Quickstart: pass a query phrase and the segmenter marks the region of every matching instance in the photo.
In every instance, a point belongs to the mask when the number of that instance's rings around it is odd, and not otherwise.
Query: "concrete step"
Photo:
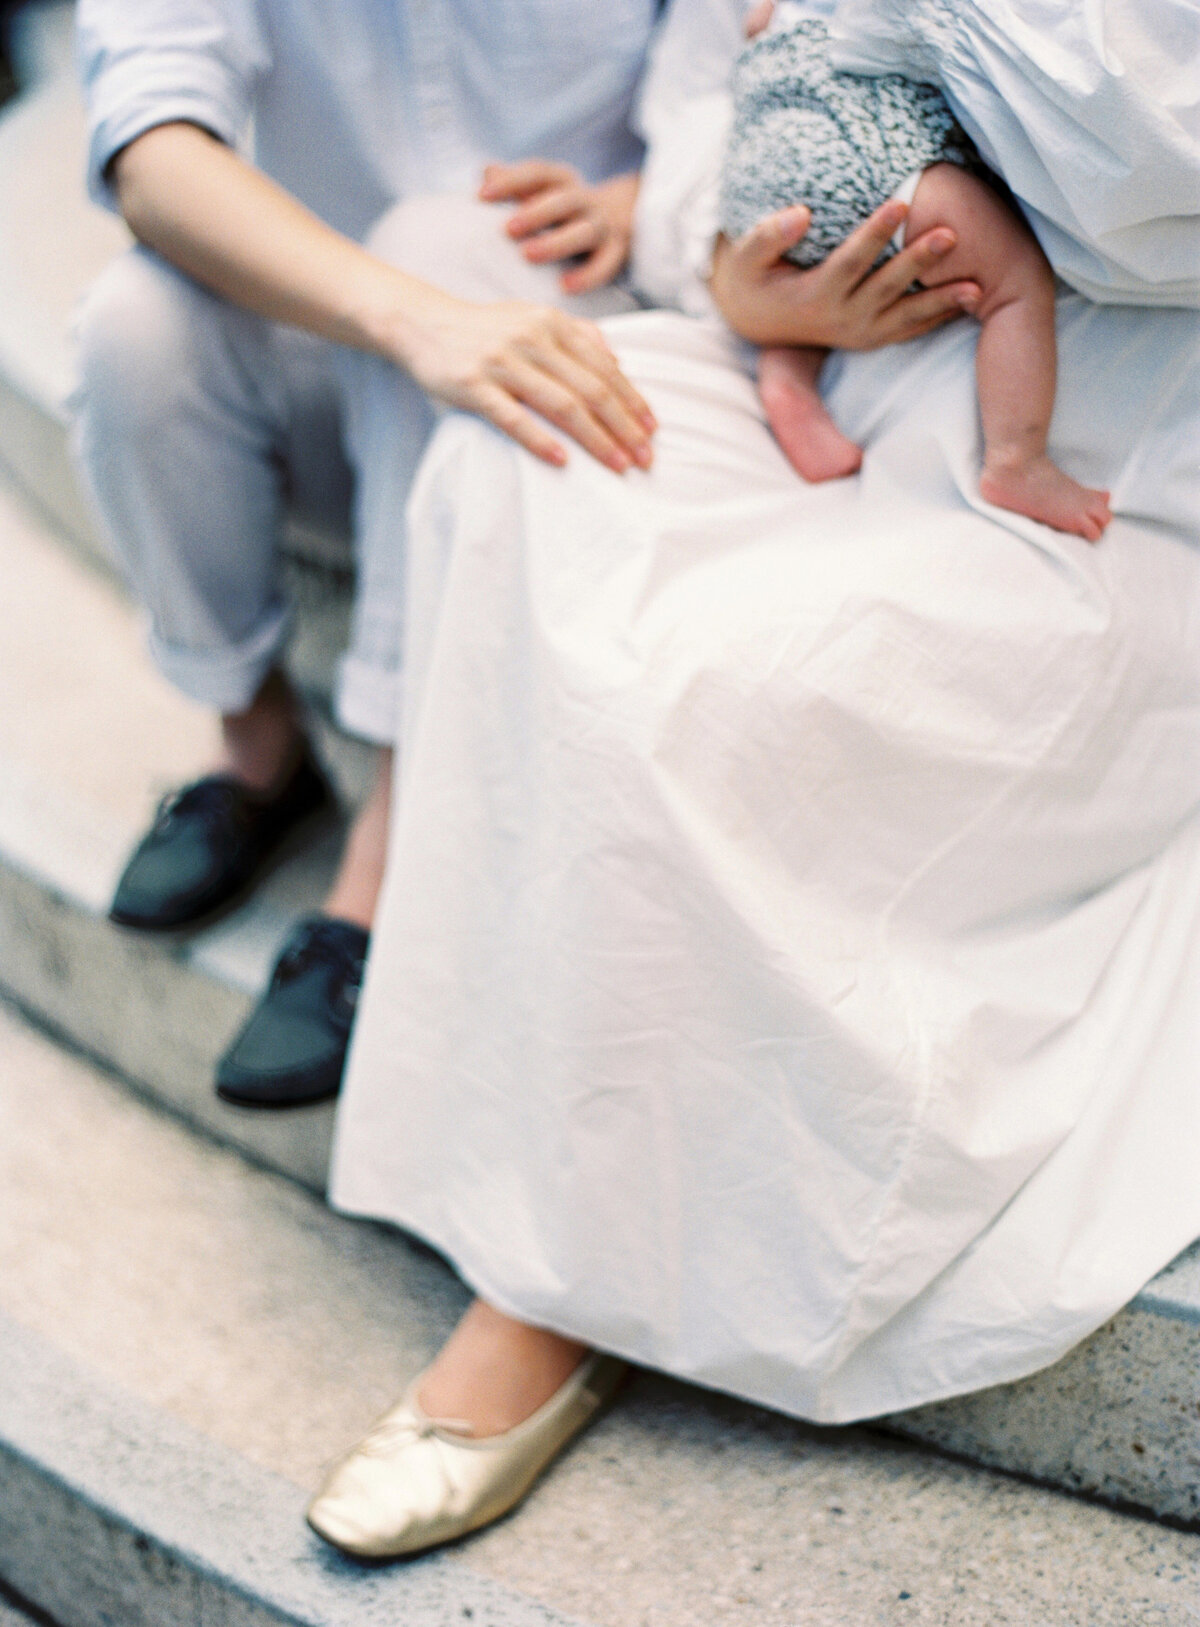
[[[188,1133],[0,1009],[0,1481],[0,1577],[67,1627],[258,1627],[265,1623],[542,1627],[846,1627],[917,1623],[962,1626],[1182,1627],[1196,1618],[1200,1539],[859,1429],[815,1429],[656,1377],[642,1374],[510,1520],[443,1555],[401,1567],[361,1570],[324,1550],[299,1522],[305,1487],[428,1358],[465,1302],[463,1289],[433,1255],[380,1228],[341,1219],[292,1184]]]
[[[280,1116],[241,1113],[216,1101],[211,1088],[212,1065],[243,1017],[293,917],[319,900],[336,854],[337,835],[282,867],[253,902],[223,923],[186,942],[158,942],[115,931],[103,917],[118,870],[161,790],[199,771],[213,746],[212,720],[176,697],[149,668],[129,604],[101,577],[86,572],[12,499],[0,492],[0,576],[6,583],[8,613],[0,626],[0,987],[71,1045],[97,1058],[150,1100],[315,1191],[323,1190],[332,1117],[328,1106]],[[898,1417],[892,1425],[968,1457],[1184,1521],[1200,1520],[1200,1258],[1194,1250],[1156,1280],[1125,1312],[1057,1366],[1022,1383]]]
[[[28,6],[18,17],[17,44],[23,92],[0,113],[0,449],[0,467],[50,522],[56,535],[103,571],[113,569],[69,459],[67,402],[76,377],[69,328],[78,299],[104,266],[131,241],[121,221],[90,203],[84,193],[85,119],[73,69],[73,6],[56,1]],[[289,669],[307,693],[327,705],[334,661],[345,644],[352,582],[348,537],[316,531],[293,515],[281,540],[285,582],[297,615],[288,657]],[[347,740],[336,747],[356,782],[366,773],[363,751]]]

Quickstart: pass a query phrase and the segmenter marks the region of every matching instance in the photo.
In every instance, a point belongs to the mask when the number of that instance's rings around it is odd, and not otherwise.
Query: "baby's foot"
[[[861,467],[862,450],[835,426],[809,374],[800,363],[794,350],[768,348],[760,354],[758,373],[760,393],[770,428],[793,467],[810,483],[850,476]]]
[[[1027,516],[1064,532],[1078,535],[1091,542],[1097,542],[1112,518],[1109,492],[1085,487],[1064,473],[1046,455],[1018,465],[986,461],[980,483],[980,493],[988,502]]]

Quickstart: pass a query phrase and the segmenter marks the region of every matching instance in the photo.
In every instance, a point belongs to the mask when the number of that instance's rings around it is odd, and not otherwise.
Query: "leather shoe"
[[[404,1397],[335,1468],[306,1511],[307,1524],[326,1541],[355,1558],[378,1559],[413,1554],[457,1538],[498,1519],[519,1503],[542,1473],[612,1394],[625,1372],[624,1361],[595,1352],[586,1358],[553,1396],[528,1419],[506,1433],[480,1439],[469,1434],[467,1424],[426,1416],[417,1399],[421,1378],[416,1379]]]
[[[232,776],[211,775],[168,795],[161,802],[152,825],[131,856],[118,884],[108,917],[117,924],[145,931],[172,931],[199,924],[239,898],[262,875],[286,838],[314,816],[332,813],[336,801],[324,776],[307,751],[280,791],[270,798],[260,797]]]
[[[240,1106],[278,1108],[311,1104],[335,1096],[340,1085],[369,942],[368,933],[352,923],[315,914],[298,922],[279,956],[267,990],[217,1067],[216,1088],[220,1098]]]

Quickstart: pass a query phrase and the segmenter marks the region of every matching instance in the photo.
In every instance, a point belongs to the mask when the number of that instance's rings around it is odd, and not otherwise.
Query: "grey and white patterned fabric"
[[[983,166],[938,88],[893,75],[879,77],[837,72],[830,63],[828,27],[818,19],[805,18],[753,40],[739,58],[734,77],[735,117],[723,168],[720,211],[722,230],[734,238],[774,211],[803,202],[814,215],[809,231],[788,257],[804,267],[819,263],[908,179],[936,162],[947,161],[977,170]]]

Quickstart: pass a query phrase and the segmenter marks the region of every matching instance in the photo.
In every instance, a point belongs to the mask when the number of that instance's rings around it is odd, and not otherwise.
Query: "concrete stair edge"
[[[303,1491],[80,1368],[43,1340],[0,1313],[0,1467],[7,1491],[0,1503],[0,1572],[18,1593],[68,1627],[194,1627],[199,1620],[216,1627],[398,1627],[446,1627],[471,1619],[476,1627],[580,1627],[562,1615],[468,1569],[447,1552],[385,1570],[362,1568],[327,1549],[302,1525]]]

